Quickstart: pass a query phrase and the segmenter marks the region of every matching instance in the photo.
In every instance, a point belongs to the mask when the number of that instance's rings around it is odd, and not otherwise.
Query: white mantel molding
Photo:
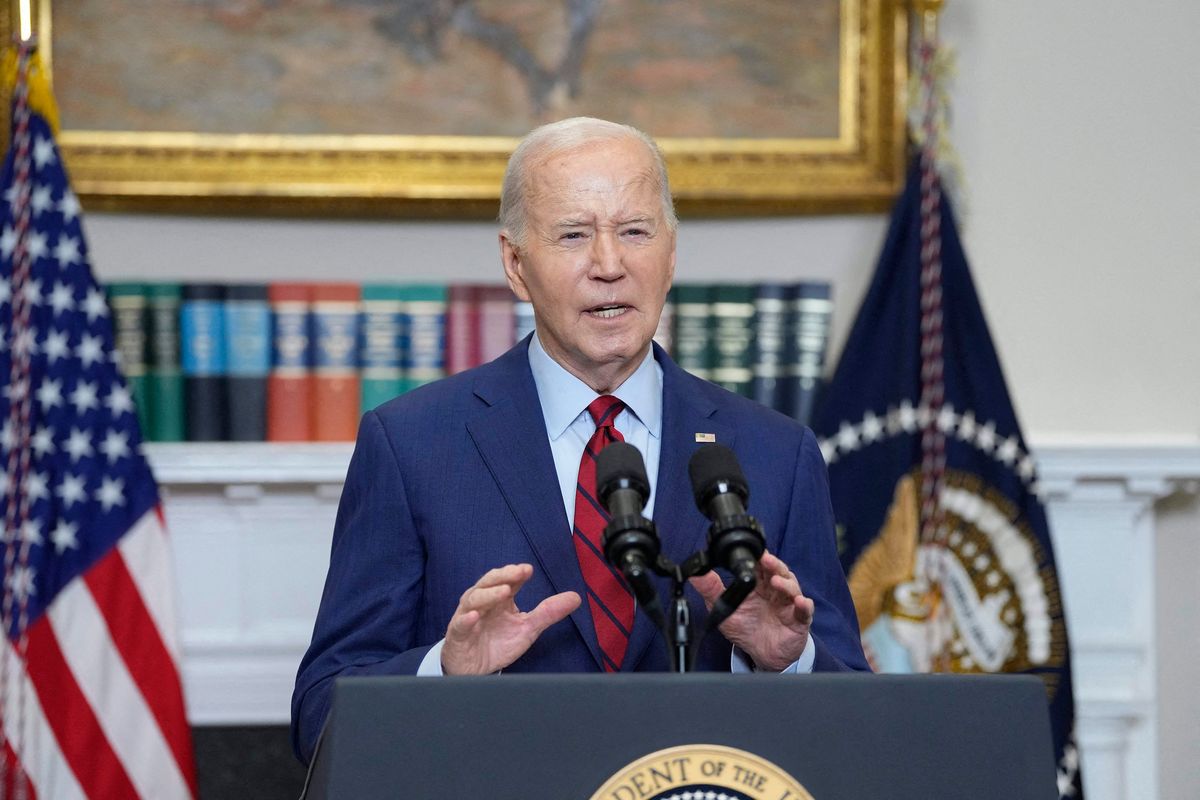
[[[190,720],[200,724],[285,724],[295,671],[308,642],[328,560],[329,543],[342,483],[353,449],[352,443],[249,443],[155,444],[144,446],[163,490],[179,585],[183,670]],[[1200,492],[1200,442],[1144,443],[1054,440],[1034,445],[1054,541],[1072,648],[1079,742],[1089,800],[1140,800],[1157,797],[1157,695],[1155,601],[1154,502],[1177,491]],[[1120,602],[1113,598],[1113,586],[1120,586]]]
[[[1200,492],[1200,441],[1195,442],[1148,444],[1122,444],[1078,441],[1074,443],[1061,442],[1033,447],[1038,463],[1043,489],[1050,499],[1061,499],[1091,484],[1122,484],[1133,494],[1161,498],[1177,491]]]
[[[263,443],[217,442],[213,443],[149,443],[144,446],[159,481],[164,485],[342,483],[353,448],[353,443]],[[1196,491],[1200,485],[1200,442],[1145,444],[1056,439],[1046,444],[1032,443],[1044,485],[1053,497],[1082,482],[1121,481],[1136,489],[1143,486]]]
[[[147,443],[144,447],[158,481],[165,486],[260,484],[342,484],[353,449],[353,443],[307,443],[212,442],[208,443]]]

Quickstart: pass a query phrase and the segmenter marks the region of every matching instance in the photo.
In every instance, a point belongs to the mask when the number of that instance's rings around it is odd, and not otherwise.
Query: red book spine
[[[479,365],[482,361],[480,346],[479,285],[451,285],[448,290],[446,325],[446,374],[454,374]]]
[[[292,283],[275,283],[268,286],[268,298],[272,313],[272,360],[267,385],[267,441],[308,441],[310,434],[312,342],[309,329],[311,305],[311,288],[308,284]]]
[[[313,441],[351,441],[355,439],[361,411],[358,349],[360,336],[360,313],[361,287],[356,284],[314,284],[312,290],[312,336],[314,343],[314,375],[312,384],[311,427]]]
[[[478,305],[479,311],[479,341],[480,363],[487,363],[508,351],[515,343],[515,321],[514,298],[508,286],[486,286],[480,288]]]

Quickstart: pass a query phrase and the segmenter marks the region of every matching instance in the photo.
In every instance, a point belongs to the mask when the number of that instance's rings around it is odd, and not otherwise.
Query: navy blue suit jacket
[[[551,594],[573,590],[584,596],[584,586],[566,519],[540,405],[528,360],[528,339],[494,362],[407,393],[364,415],[337,516],[328,575],[310,647],[301,664],[292,701],[292,741],[302,760],[309,760],[328,708],[334,677],[345,675],[414,674],[428,649],[441,639],[463,592],[491,568],[512,563],[532,563],[535,572],[515,600],[526,611]],[[654,515],[665,554],[677,561],[704,547],[708,522],[693,502],[687,470],[697,433],[710,433],[736,453],[752,490],[747,509],[762,522],[768,545],[797,575],[804,593],[815,601],[816,670],[868,669],[859,641],[857,621],[837,554],[825,466],[812,433],[789,418],[686,373],[656,346],[655,355],[663,370],[663,434]],[[603,669],[587,603],[551,627],[506,671],[578,672]],[[666,644],[645,614],[637,614],[622,671],[669,670]],[[697,670],[729,671],[731,645],[715,632],[706,637],[696,656]],[[689,588],[694,620],[706,617],[700,597]]]

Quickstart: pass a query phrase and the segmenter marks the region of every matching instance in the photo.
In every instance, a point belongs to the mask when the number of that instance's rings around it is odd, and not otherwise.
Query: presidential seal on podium
[[[747,751],[721,745],[697,744],[677,746],[657,751],[641,758],[619,771],[592,795],[591,800],[815,800],[798,781],[775,764]]]

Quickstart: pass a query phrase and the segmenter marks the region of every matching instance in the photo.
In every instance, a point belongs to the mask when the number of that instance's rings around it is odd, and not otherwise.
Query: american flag
[[[22,44],[17,69],[12,142],[0,173],[0,381],[0,435],[4,562],[3,624],[7,637],[0,662],[0,714],[4,743],[0,758],[0,798],[194,798],[196,782],[180,678],[167,539],[154,478],[141,451],[141,440],[131,396],[117,364],[111,322],[103,291],[91,272],[81,226],[79,201],[70,188],[53,132],[53,101],[30,46]]]

